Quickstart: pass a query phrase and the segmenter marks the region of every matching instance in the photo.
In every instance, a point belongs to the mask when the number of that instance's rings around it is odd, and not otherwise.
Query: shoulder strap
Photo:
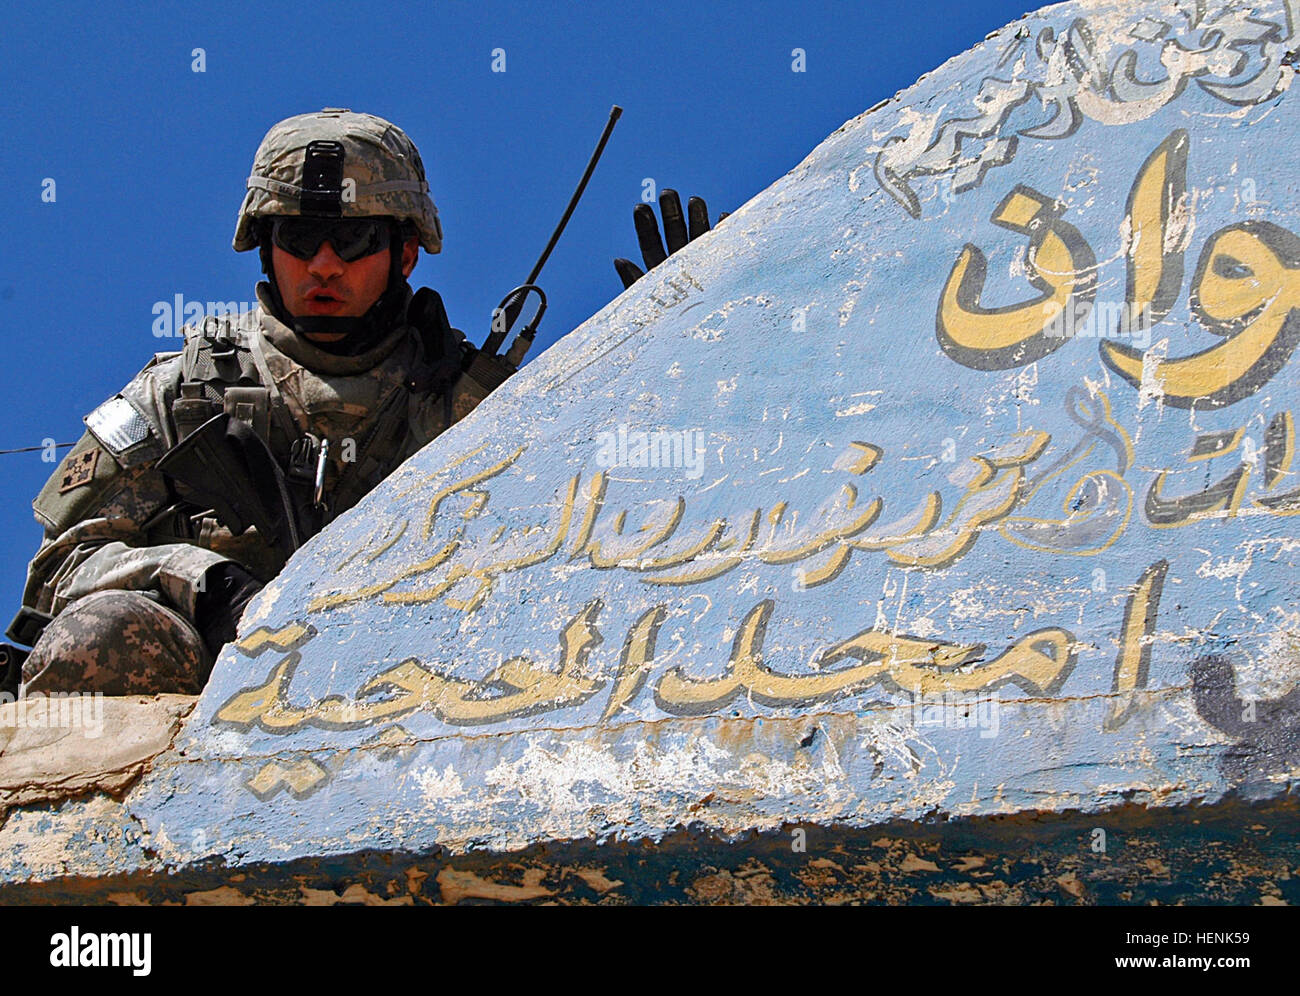
[[[261,336],[255,327],[247,331],[247,339],[250,355],[259,380],[268,393],[270,413],[283,435],[291,444],[306,433],[305,426],[299,424],[286,403],[274,379],[266,359]]]

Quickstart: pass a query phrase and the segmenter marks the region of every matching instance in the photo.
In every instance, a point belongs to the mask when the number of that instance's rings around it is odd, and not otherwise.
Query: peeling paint
[[[1195,833],[1136,845],[1113,880],[1043,831],[1044,814],[1137,827],[1161,813],[1248,813],[1292,799],[1300,769],[1300,619],[1295,612],[1297,455],[1300,215],[1287,198],[1296,115],[1284,53],[1296,45],[1294,4],[1092,2],[1051,6],[1005,29],[837,131],[790,173],[562,339],[307,546],[254,604],[174,742],[65,795],[19,796],[0,834],[3,881],[52,896],[79,875],[119,901],[331,903],[909,901],[913,902],[1292,901],[1278,850],[1257,861],[1245,844],[1216,857]],[[904,830],[934,819],[967,820],[976,840],[997,843],[996,820],[1013,818],[1043,861],[975,847],[951,859],[949,838],[908,842]],[[786,828],[822,828],[835,849],[777,861]],[[330,861],[361,870],[371,854],[413,856],[384,873],[325,878]],[[688,871],[627,857],[641,844],[703,862]],[[596,440],[617,430],[643,441],[608,466]],[[575,848],[566,864],[517,857],[536,848]],[[193,872],[192,888],[161,887],[160,870]],[[1186,857],[1203,877],[1165,874]]]

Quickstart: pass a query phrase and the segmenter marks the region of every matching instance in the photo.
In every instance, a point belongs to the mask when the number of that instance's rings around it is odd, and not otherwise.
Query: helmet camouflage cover
[[[422,247],[431,254],[441,252],[442,232],[436,208],[430,197],[424,167],[416,146],[402,130],[381,117],[330,107],[322,111],[291,117],[273,126],[259,146],[247,184],[247,192],[240,209],[233,246],[237,252],[258,248],[257,218],[280,215],[391,216],[413,224]],[[328,190],[337,180],[323,180],[317,171],[312,179],[305,177],[309,145],[342,154],[342,180],[338,189]],[[325,208],[319,207],[324,194]]]

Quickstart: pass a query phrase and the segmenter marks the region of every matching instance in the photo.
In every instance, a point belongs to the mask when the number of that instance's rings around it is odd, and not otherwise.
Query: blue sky
[[[551,302],[533,356],[608,302],[622,288],[610,261],[618,254],[639,260],[630,216],[646,180],[706,198],[712,214],[737,207],[779,178],[838,126],[1025,12],[1029,0],[933,0],[929,2],[547,3],[435,0],[422,3],[223,3],[210,8],[96,3],[48,4],[7,11],[0,35],[0,176],[8,207],[0,219],[0,318],[4,345],[0,449],[78,439],[84,414],[118,391],[156,352],[177,346],[153,335],[154,305],[181,295],[187,300],[254,301],[257,253],[235,254],[229,245],[252,156],[265,130],[286,116],[333,105],[376,113],[401,125],[420,146],[446,235],[443,254],[422,257],[411,282],[441,291],[453,323],[481,343],[497,300],[525,276],[550,235],[614,102],[625,108],[599,169],[541,280]],[[27,563],[41,537],[29,504],[54,468],[39,452],[0,456],[0,628],[18,607]],[[804,49],[806,72],[791,71],[795,48]],[[492,72],[493,49],[505,51],[505,72]],[[54,180],[54,202],[41,200],[46,179]],[[193,72],[195,48],[203,48],[204,72]]]

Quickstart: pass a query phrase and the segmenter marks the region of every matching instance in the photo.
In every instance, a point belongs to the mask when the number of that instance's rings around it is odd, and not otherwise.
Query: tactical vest
[[[443,419],[429,438],[448,427],[455,418],[452,409],[453,385],[474,352],[462,333],[450,327],[439,295],[426,287],[413,296],[408,312],[419,335],[420,350],[405,382],[382,398],[379,410],[364,418],[365,434],[349,441],[353,450],[340,458],[338,440],[332,444],[309,431],[304,417],[295,415],[268,367],[256,311],[206,318],[186,341],[181,360],[181,379],[170,411],[178,442],[221,411],[248,424],[269,448],[283,472],[296,513],[299,535],[305,540],[352,505],[387,476],[414,449],[429,441],[423,437],[412,440],[412,402],[426,403],[440,397]],[[318,497],[316,485],[329,445],[333,445],[332,485]]]

